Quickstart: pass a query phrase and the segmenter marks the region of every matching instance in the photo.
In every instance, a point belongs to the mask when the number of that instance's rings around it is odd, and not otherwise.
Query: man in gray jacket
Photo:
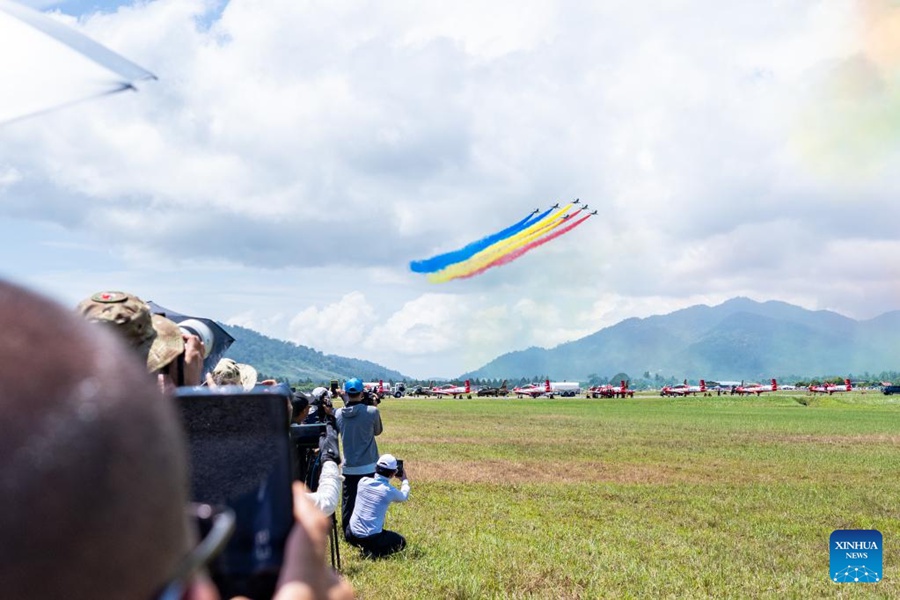
[[[356,498],[359,481],[364,477],[373,477],[379,456],[375,436],[380,435],[383,429],[380,414],[377,408],[363,403],[363,382],[356,377],[344,383],[345,399],[345,407],[335,410],[336,423],[343,442],[344,463],[343,472],[344,476],[341,513],[342,529],[346,537]]]

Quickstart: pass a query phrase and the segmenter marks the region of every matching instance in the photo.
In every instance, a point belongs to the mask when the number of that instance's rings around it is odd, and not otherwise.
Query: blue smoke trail
[[[423,260],[410,262],[410,268],[413,272],[422,273],[431,273],[442,269],[448,266],[468,259],[477,253],[494,244],[515,234],[547,216],[553,210],[552,208],[539,215],[529,214],[526,218],[503,230],[471,243],[460,249]]]

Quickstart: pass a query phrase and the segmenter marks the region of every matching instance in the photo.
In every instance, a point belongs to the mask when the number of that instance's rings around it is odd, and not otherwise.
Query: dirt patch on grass
[[[702,481],[706,478],[671,465],[630,465],[589,462],[568,463],[560,461],[546,462],[538,461],[501,461],[495,460],[473,461],[416,461],[414,471],[410,470],[411,476],[420,481],[464,483],[571,483],[602,482],[632,484],[661,484],[691,481]]]
[[[874,444],[889,445],[900,445],[900,435],[888,434],[833,435],[815,434],[760,434],[746,437],[765,443],[799,443],[833,445],[870,445]]]

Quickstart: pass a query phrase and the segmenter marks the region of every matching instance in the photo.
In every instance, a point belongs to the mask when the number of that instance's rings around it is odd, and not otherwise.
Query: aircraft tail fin
[[[701,379],[700,382],[700,391],[702,392],[706,392],[706,384],[705,380]]]
[[[777,382],[775,378],[774,377],[771,381],[772,387],[772,391],[777,391]]]
[[[468,379],[466,380],[465,381],[465,393],[467,394],[471,393],[470,380]]]
[[[551,380],[547,379],[545,381],[545,392],[551,392],[551,388],[550,381]]]

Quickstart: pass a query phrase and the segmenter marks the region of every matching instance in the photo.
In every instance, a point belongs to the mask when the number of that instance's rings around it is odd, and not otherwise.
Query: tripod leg
[[[339,545],[338,524],[336,516],[333,512],[332,517],[331,540],[331,555],[332,565],[336,570],[340,571],[341,565]]]

